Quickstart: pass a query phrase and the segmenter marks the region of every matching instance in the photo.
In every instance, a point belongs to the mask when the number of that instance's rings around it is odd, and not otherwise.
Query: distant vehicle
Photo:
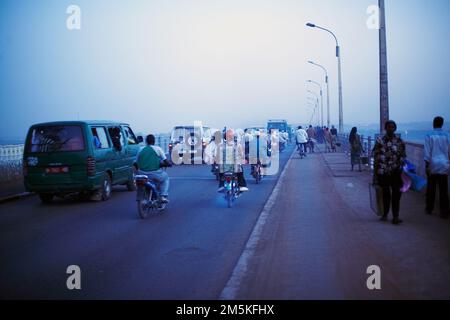
[[[203,161],[204,151],[206,147],[211,141],[211,132],[210,128],[199,126],[176,126],[172,131],[170,139],[169,148],[169,157],[172,157],[172,151],[176,149],[180,158],[187,154],[190,154],[190,158],[192,162],[197,161]]]
[[[104,121],[63,121],[38,124],[31,126],[27,135],[24,151],[23,160],[24,183],[27,191],[37,193],[43,203],[50,203],[55,196],[63,196],[72,193],[98,193],[102,200],[107,200],[111,197],[112,185],[126,185],[129,191],[135,190],[134,175],[136,167],[135,159],[139,150],[139,142],[143,140],[137,138],[128,124]]]
[[[280,132],[288,132],[288,124],[286,120],[269,120],[267,126],[267,130],[270,131],[271,129],[275,129],[279,131]]]
[[[252,135],[254,135],[259,132],[260,133],[267,133],[267,127],[261,126],[253,126],[255,127],[250,127],[245,129],[246,131]]]

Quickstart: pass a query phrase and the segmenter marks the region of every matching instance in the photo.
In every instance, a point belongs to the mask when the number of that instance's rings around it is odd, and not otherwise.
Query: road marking
[[[283,170],[277,182],[261,213],[255,226],[235,267],[229,280],[219,296],[219,300],[235,300],[239,291],[242,282],[248,270],[248,267],[250,260],[254,254],[262,234],[263,229],[268,219],[268,217],[276,201],[285,177],[287,170],[289,167],[294,154],[297,152],[294,150]]]

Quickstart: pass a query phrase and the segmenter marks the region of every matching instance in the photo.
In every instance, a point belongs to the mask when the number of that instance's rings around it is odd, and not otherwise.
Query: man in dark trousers
[[[448,133],[443,131],[444,119],[441,117],[435,117],[433,124],[434,130],[425,136],[424,154],[424,158],[426,166],[426,171],[428,179],[426,201],[426,214],[432,214],[434,209],[435,203],[436,187],[439,186],[440,216],[445,219],[448,219],[449,212],[448,185],[448,176],[450,168],[450,141]]]
[[[382,138],[378,138],[374,150],[374,183],[381,186],[383,195],[383,215],[381,219],[383,221],[387,221],[388,215],[392,204],[393,221],[391,222],[396,225],[402,222],[399,217],[400,207],[401,192],[400,190],[403,184],[401,176],[403,164],[406,157],[406,148],[405,144],[399,136],[395,135],[397,128],[396,122],[390,120],[386,122],[385,127],[386,133]]]

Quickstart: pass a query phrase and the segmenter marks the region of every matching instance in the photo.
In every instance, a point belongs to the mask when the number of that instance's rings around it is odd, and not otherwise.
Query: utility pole
[[[380,133],[385,133],[385,124],[389,119],[389,98],[388,75],[387,52],[386,30],[385,15],[385,5],[384,0],[379,0],[380,19],[379,38],[379,53],[380,75]]]

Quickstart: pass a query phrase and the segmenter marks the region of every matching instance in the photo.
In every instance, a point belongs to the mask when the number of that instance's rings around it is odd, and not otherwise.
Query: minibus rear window
[[[80,126],[63,125],[59,126],[55,125],[56,126],[41,126],[33,128],[28,145],[27,151],[33,153],[61,152],[76,151],[83,151],[85,148],[85,144],[82,130]]]

